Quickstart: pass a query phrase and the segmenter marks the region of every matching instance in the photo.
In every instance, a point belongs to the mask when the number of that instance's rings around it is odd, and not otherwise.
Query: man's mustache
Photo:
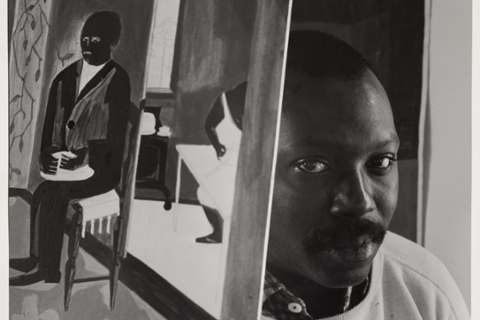
[[[379,223],[364,219],[356,219],[346,218],[335,222],[335,224],[327,227],[320,227],[318,226],[309,233],[304,240],[304,245],[308,251],[314,252],[325,251],[329,251],[344,247],[348,247],[351,249],[359,249],[364,243],[358,243],[358,239],[362,236],[366,236],[374,243],[381,243],[386,235],[386,227]]]

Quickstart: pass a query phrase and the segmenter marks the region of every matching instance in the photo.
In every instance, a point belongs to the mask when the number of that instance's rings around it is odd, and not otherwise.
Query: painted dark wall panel
[[[173,111],[172,134],[169,147],[166,179],[168,187],[173,191],[176,183],[175,169],[177,164],[177,154],[174,146],[179,143],[188,144],[210,144],[204,128],[206,118],[209,110],[220,93],[229,90],[247,79],[250,56],[251,39],[255,14],[255,1],[244,1],[240,4],[233,0],[201,1],[184,1],[181,6],[179,21],[181,21],[180,32],[177,36],[176,42],[175,63],[178,69],[173,71],[174,75],[171,86],[177,96],[176,105]],[[196,200],[196,191],[198,184],[188,170],[182,170],[182,177],[181,199]]]
[[[418,127],[421,95],[424,21],[424,2],[412,0],[401,1],[371,0],[361,3],[348,0],[337,1],[329,0],[309,0],[307,1],[294,1],[292,12],[292,29],[315,29],[325,31],[338,36],[351,44],[365,56],[379,74],[390,98],[395,118],[396,127],[402,142],[399,153],[399,159],[417,159],[418,135]]]

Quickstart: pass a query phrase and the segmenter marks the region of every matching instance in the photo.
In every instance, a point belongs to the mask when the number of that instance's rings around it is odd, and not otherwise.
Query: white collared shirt
[[[78,91],[79,94],[81,91],[90,80],[104,67],[106,63],[103,64],[98,66],[91,65],[84,61],[82,68],[80,79],[80,83]]]

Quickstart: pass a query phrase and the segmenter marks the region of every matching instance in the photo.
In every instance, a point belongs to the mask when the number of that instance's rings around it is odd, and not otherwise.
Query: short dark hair
[[[84,32],[87,25],[89,30],[94,29],[100,32],[110,44],[116,43],[120,38],[122,26],[121,19],[118,13],[111,11],[98,11],[89,16],[89,18],[85,21],[82,33]]]
[[[363,56],[350,45],[344,41],[329,34],[317,31],[291,31],[289,38],[287,57],[287,70],[297,70],[313,78],[323,78],[334,77],[343,79],[354,80],[362,76],[365,71],[369,69],[379,78],[375,71]]]

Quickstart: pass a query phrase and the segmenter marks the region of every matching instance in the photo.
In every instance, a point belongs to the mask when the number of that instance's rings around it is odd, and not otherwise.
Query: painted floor
[[[22,287],[9,287],[9,316],[11,320],[163,320],[164,318],[120,282],[118,287],[115,310],[109,310],[109,299],[110,295],[108,281],[102,281],[89,283],[75,284],[68,313],[64,309],[64,282],[63,277],[59,284],[47,284],[42,281],[33,285]],[[10,199],[9,215],[10,257],[20,257],[28,255],[28,205],[19,199]],[[77,273],[78,277],[92,277],[106,275],[108,271],[91,256],[81,250],[77,259],[78,269]],[[64,246],[62,257],[62,267],[66,260],[66,246]],[[10,269],[10,277],[20,273]]]
[[[127,246],[128,252],[135,256],[173,285],[198,305],[216,318],[220,317],[222,291],[224,282],[227,244],[230,221],[224,217],[224,225],[223,244],[211,244],[195,243],[196,238],[210,234],[212,229],[205,215],[201,206],[180,204],[176,212],[175,206],[169,211],[163,210],[163,202],[139,200],[135,200],[131,221]]]
[[[128,252],[146,264],[197,304],[216,318],[220,316],[221,301],[224,276],[229,225],[228,218],[224,224],[224,240],[222,244],[197,244],[194,239],[212,233],[212,228],[208,222],[201,206],[179,204],[176,211],[175,204],[171,211],[163,210],[163,202],[155,201],[135,200],[132,213],[127,248]],[[165,319],[120,282],[117,294],[117,302],[113,311],[109,310],[109,290],[107,281],[79,284],[75,284],[69,311],[65,312],[63,307],[64,283],[63,279],[59,285],[41,283],[24,287],[10,287],[10,320],[50,320],[65,319],[80,320],[84,319],[93,320],[158,320]],[[29,206],[20,198],[11,198],[9,210],[10,258],[28,257],[29,221]],[[91,256],[81,250],[77,261],[79,265],[77,273],[78,277],[90,277],[106,275],[107,270]],[[62,267],[66,260],[66,250],[64,245],[62,260]],[[10,270],[10,277],[19,273],[14,270]]]

